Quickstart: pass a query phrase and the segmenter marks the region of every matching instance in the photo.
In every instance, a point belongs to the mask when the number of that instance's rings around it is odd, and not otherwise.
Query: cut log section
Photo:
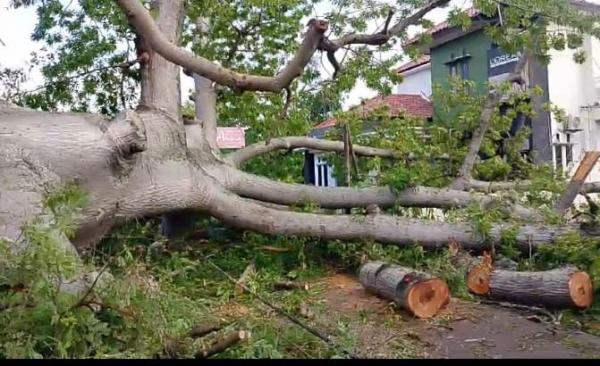
[[[195,358],[199,359],[203,359],[222,352],[232,346],[239,342],[250,338],[251,334],[249,331],[235,331],[230,333],[207,348],[203,350],[196,353]]]
[[[579,271],[574,267],[565,267],[547,271],[533,272],[522,272],[494,269],[489,265],[484,264],[474,267],[469,274],[468,287],[474,293],[480,295],[486,295],[493,300],[511,302],[511,303],[559,309],[568,308],[577,308],[584,309],[590,307],[593,301],[593,286],[590,276],[585,272]]]
[[[488,294],[489,290],[490,274],[492,270],[492,258],[488,253],[484,253],[481,259],[477,262],[474,261],[470,263],[469,267],[467,267],[467,285],[470,290],[474,293],[480,295]]]
[[[221,326],[216,324],[210,324],[206,325],[199,325],[192,328],[188,335],[192,338],[200,338],[217,331],[221,329]]]
[[[292,290],[296,289],[308,291],[309,289],[309,284],[307,283],[302,282],[284,281],[278,281],[280,282],[275,282],[273,285],[275,291],[286,290]]]
[[[365,263],[360,269],[359,276],[361,284],[369,291],[377,295],[387,299],[392,300],[399,306],[414,315],[420,318],[429,318],[437,314],[450,300],[450,291],[445,281],[422,272],[415,271],[414,269],[384,263],[384,262],[377,261]]]

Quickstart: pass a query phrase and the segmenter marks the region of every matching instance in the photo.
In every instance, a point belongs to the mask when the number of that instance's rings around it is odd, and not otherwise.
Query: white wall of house
[[[429,98],[432,94],[431,67],[431,63],[428,63],[403,73],[404,81],[397,86],[396,93],[399,94],[411,94],[422,95]]]
[[[570,122],[569,128],[583,130],[578,132],[572,131],[565,131],[563,124],[558,123],[555,115],[552,115],[552,124],[551,128],[553,144],[572,142],[572,162],[567,162],[567,146],[553,147],[553,158],[555,163],[561,163],[563,167],[570,175],[574,173],[585,152],[600,149],[600,105],[593,106],[600,101],[600,77],[600,42],[588,36],[584,38],[584,43],[583,47],[586,53],[586,61],[582,64],[577,64],[573,59],[574,50],[552,51],[550,64],[548,66],[549,88],[549,96],[551,103],[563,109],[569,118]],[[587,181],[600,181],[600,164],[596,164]]]

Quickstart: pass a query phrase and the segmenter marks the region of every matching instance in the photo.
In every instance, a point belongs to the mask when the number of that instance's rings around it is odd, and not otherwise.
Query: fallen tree
[[[340,151],[341,143],[288,138],[251,146],[228,157],[215,150],[216,113],[210,110],[214,104],[214,92],[201,93],[212,86],[212,82],[227,86],[238,92],[253,91],[275,92],[287,89],[319,49],[330,53],[352,44],[380,45],[404,33],[407,27],[418,23],[430,10],[446,5],[448,0],[433,0],[424,2],[382,32],[346,35],[334,40],[324,36],[329,24],[318,19],[310,22],[297,53],[276,77],[241,74],[179,47],[185,12],[183,1],[155,1],[150,13],[138,0],[118,0],[117,2],[138,36],[138,62],[141,68],[141,100],[137,110],[124,112],[111,120],[95,115],[80,113],[52,113],[5,105],[0,108],[0,235],[14,241],[22,239],[21,227],[41,213],[45,193],[49,188],[74,181],[88,194],[88,203],[78,218],[72,243],[80,250],[94,246],[116,225],[129,219],[187,211],[196,211],[215,217],[232,226],[270,234],[301,235],[329,239],[370,239],[389,244],[404,245],[418,243],[428,248],[445,246],[450,238],[457,240],[466,248],[480,250],[500,240],[504,226],[496,224],[484,238],[470,223],[447,223],[380,214],[362,216],[311,214],[274,209],[268,204],[293,205],[314,202],[324,208],[365,207],[373,203],[386,208],[391,206],[453,208],[477,204],[485,207],[498,201],[494,197],[465,192],[459,183],[448,189],[417,187],[396,192],[387,187],[365,188],[324,188],[282,183],[243,172],[236,167],[248,158],[277,149],[282,143],[286,147],[302,146],[329,151]],[[516,242],[524,250],[550,244],[560,235],[579,228],[570,226],[523,225],[517,228]],[[184,122],[180,109],[179,71],[181,66],[194,76],[196,83],[196,120]],[[496,104],[501,99],[495,90],[482,111],[481,126],[472,142],[459,179],[470,179],[470,170]],[[522,217],[533,218],[538,214],[533,210],[511,203],[506,210]],[[362,155],[393,157],[393,152],[356,146],[355,152]],[[528,58],[523,57],[510,80],[519,80]]]

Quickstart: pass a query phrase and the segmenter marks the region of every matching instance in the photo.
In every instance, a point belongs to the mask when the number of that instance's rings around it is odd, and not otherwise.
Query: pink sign
[[[245,147],[245,130],[240,127],[217,127],[217,144],[219,148],[228,149],[232,149],[241,148]]]

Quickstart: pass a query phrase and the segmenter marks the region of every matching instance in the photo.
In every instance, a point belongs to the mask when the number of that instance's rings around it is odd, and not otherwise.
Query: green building
[[[497,18],[489,18],[481,14],[478,10],[472,8],[467,11],[472,20],[471,28],[464,30],[459,27],[453,27],[447,22],[440,23],[428,31],[433,39],[431,43],[423,47],[423,51],[429,56],[431,67],[431,80],[434,85],[448,86],[450,76],[457,76],[475,82],[475,92],[487,93],[489,81],[500,81],[514,70],[519,58],[518,56],[505,52],[492,42],[490,38],[485,34],[484,27],[492,25],[497,22]],[[548,73],[546,67],[534,61],[529,63],[526,72],[529,78],[528,83],[532,86],[539,86],[546,92],[534,101],[536,115],[533,120],[520,116],[514,122],[511,132],[516,133],[522,126],[526,125],[532,129],[532,135],[527,144],[523,148],[523,153],[529,155],[535,162],[552,162],[551,136],[550,132],[551,122],[549,113],[542,108],[548,101]],[[444,115],[437,99],[433,94],[433,105],[435,113],[438,117]],[[413,43],[419,41],[415,39]]]

